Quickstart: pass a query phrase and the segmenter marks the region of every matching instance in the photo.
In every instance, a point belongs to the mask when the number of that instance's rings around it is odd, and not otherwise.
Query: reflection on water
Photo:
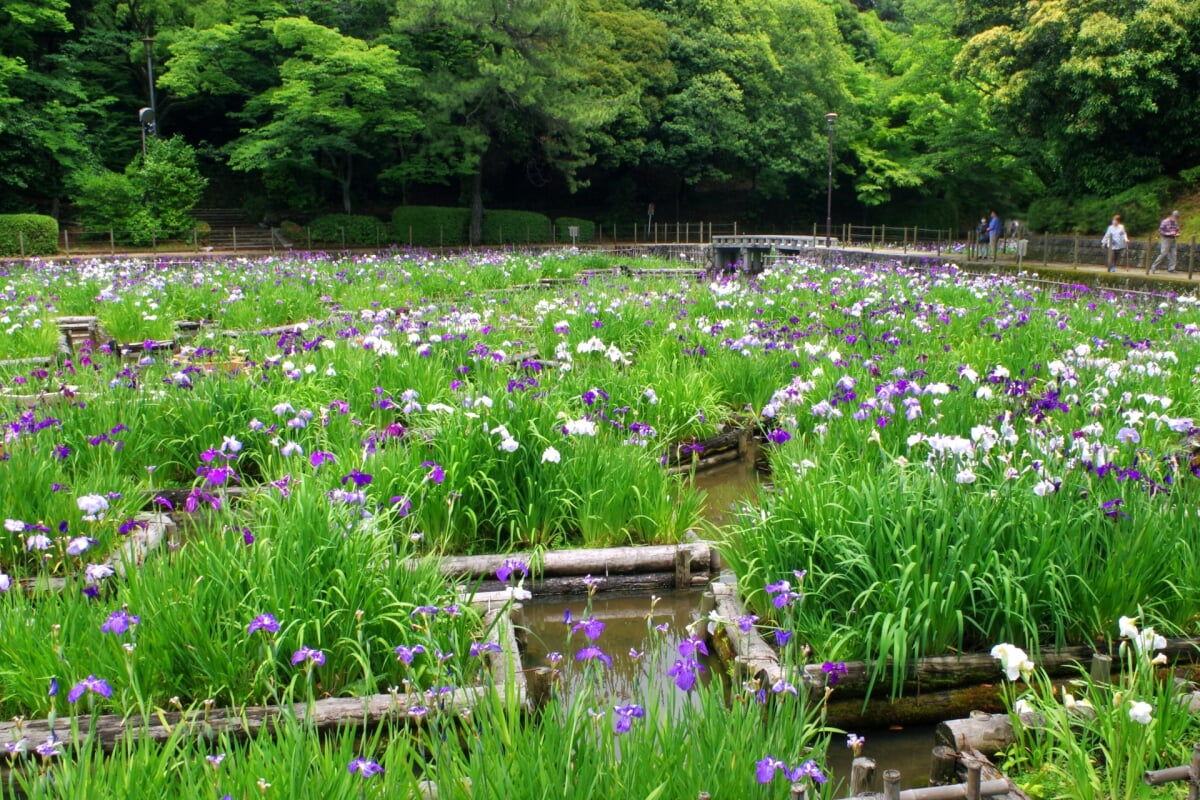
[[[655,606],[653,619],[647,620],[651,605],[650,597],[596,594],[589,614],[606,624],[596,643],[613,661],[612,668],[606,671],[606,689],[612,702],[642,701],[653,691],[674,703],[685,697],[665,671],[678,657],[678,645],[689,637],[685,627],[700,618],[699,607],[702,592],[692,591],[666,592]],[[572,635],[572,626],[564,624],[564,611],[569,609],[573,620],[581,620],[587,617],[587,598],[566,597],[526,602],[516,622],[525,629],[524,666],[528,669],[546,666],[548,652],[562,653],[560,684],[570,698],[583,684],[585,669],[574,659],[577,652],[589,644],[582,630]],[[705,683],[712,679],[714,669],[720,669],[719,662],[700,658],[705,669],[700,680]],[[659,662],[656,668],[652,667],[656,649]],[[660,633],[655,626],[666,624],[666,630]],[[630,656],[631,651],[642,655],[636,658]]]
[[[852,732],[865,737],[866,742],[862,754],[877,761],[873,790],[880,793],[883,789],[882,778],[884,770],[896,769],[901,772],[901,789],[928,787],[935,728],[933,725],[916,725],[898,730],[883,729]],[[833,794],[842,797],[848,790],[852,753],[845,745],[845,737],[835,735],[828,749],[827,764],[836,781],[843,781],[845,791]]]
[[[734,521],[737,509],[743,505],[756,503],[760,482],[760,473],[756,466],[758,455],[758,447],[751,447],[745,457],[697,472],[692,479],[693,488],[706,492],[706,498],[704,518],[713,525],[728,525]]]

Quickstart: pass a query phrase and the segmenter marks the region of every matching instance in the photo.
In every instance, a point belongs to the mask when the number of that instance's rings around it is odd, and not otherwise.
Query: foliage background
[[[1096,232],[1119,210],[1139,233],[1196,189],[1200,152],[1200,0],[1029,0],[1025,2],[878,0],[444,0],[283,3],[272,0],[3,1],[0,16],[0,212],[36,212],[87,224],[89,197],[104,189],[138,200],[119,179],[141,150],[137,110],[150,105],[146,39],[151,40],[160,136],[179,136],[197,155],[205,206],[245,208],[248,221],[308,220],[323,213],[369,214],[383,221],[400,205],[469,206],[468,238],[481,241],[485,206],[622,224],[645,223],[652,202],[656,221],[737,219],[747,225],[796,229],[821,218],[824,208],[829,110],[839,114],[834,134],[836,217],[861,224],[965,225],[992,209],[1048,227]]]

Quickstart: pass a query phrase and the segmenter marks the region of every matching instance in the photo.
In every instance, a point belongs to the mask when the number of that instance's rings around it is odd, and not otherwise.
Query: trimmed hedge
[[[374,247],[388,238],[384,223],[372,216],[339,214],[330,214],[317,217],[309,225],[312,242],[319,245],[343,247],[343,234],[345,247]]]
[[[546,243],[551,241],[552,224],[550,218],[540,213],[514,210],[484,210],[482,224],[482,243],[492,245],[536,243]]]
[[[23,233],[25,255],[52,255],[57,252],[59,231],[58,222],[52,217],[35,214],[0,214],[0,256],[18,256],[22,254],[21,240]]]
[[[578,242],[589,242],[595,240],[596,226],[594,222],[580,218],[568,217],[561,217],[555,220],[555,225],[558,242],[567,243],[571,242],[569,227],[578,226],[579,230]]]
[[[467,244],[469,218],[470,214],[469,209],[462,208],[431,206],[402,206],[394,209],[391,222],[392,240],[399,245],[412,245],[418,247],[459,246]]]

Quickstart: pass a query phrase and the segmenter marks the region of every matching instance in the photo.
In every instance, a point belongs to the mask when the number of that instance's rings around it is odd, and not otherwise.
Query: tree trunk
[[[469,223],[469,245],[478,247],[482,242],[482,226],[483,204],[482,197],[483,175],[483,159],[481,155],[479,166],[472,177],[470,214]]]

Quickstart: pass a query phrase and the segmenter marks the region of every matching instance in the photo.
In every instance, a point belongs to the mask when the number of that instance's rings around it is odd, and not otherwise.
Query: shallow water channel
[[[688,637],[687,626],[699,619],[700,591],[664,592],[649,623],[650,598],[642,596],[596,594],[589,613],[606,624],[596,643],[613,658],[612,670],[606,670],[607,701],[614,703],[646,698],[651,692],[677,708],[689,702],[690,695],[680,692],[665,674],[654,674],[648,662],[655,645],[666,650],[662,655],[668,665],[676,658],[678,644]],[[572,626],[564,624],[564,613],[568,608],[574,622],[588,617],[587,598],[574,596],[541,599],[525,603],[515,621],[522,629],[524,668],[533,669],[546,666],[549,652],[562,653],[560,688],[568,698],[584,687],[585,671],[574,659],[575,653],[588,643],[582,631],[570,635]],[[898,730],[858,730],[853,732],[866,737],[865,755],[877,760],[876,789],[882,791],[882,770],[900,769],[903,788],[928,786],[934,725],[920,725]],[[826,765],[836,780],[848,782],[852,757],[843,736],[833,735]],[[700,659],[707,668],[701,679],[708,681],[723,674],[722,662],[714,658]],[[629,657],[630,649],[647,654],[638,660]],[[653,625],[667,624],[666,632],[653,631]]]
[[[652,605],[648,596],[606,595],[601,592],[594,596],[589,613],[586,597],[571,596],[536,600],[525,603],[516,623],[525,629],[523,661],[527,669],[546,666],[549,652],[562,653],[560,686],[569,697],[581,688],[585,670],[574,660],[574,654],[588,643],[582,631],[571,635],[572,625],[564,624],[564,612],[569,609],[572,620],[579,621],[591,615],[606,624],[596,643],[613,659],[612,669],[607,672],[609,689],[615,699],[643,698],[653,691],[666,700],[681,694],[666,675],[651,675],[647,662],[656,647],[664,649],[663,658],[674,660],[679,643],[688,638],[687,626],[698,619],[701,591],[666,591],[655,606],[653,620],[646,620]],[[700,679],[711,680],[715,671],[720,671],[720,663],[702,657],[701,662],[706,668]],[[630,650],[647,654],[635,660],[629,656]],[[654,625],[667,625],[665,632],[654,631]]]
[[[739,508],[756,502],[759,488],[767,482],[767,476],[757,468],[758,448],[753,446],[745,457],[697,471],[692,478],[693,487],[706,493],[704,519],[715,525],[728,525],[734,521]]]

